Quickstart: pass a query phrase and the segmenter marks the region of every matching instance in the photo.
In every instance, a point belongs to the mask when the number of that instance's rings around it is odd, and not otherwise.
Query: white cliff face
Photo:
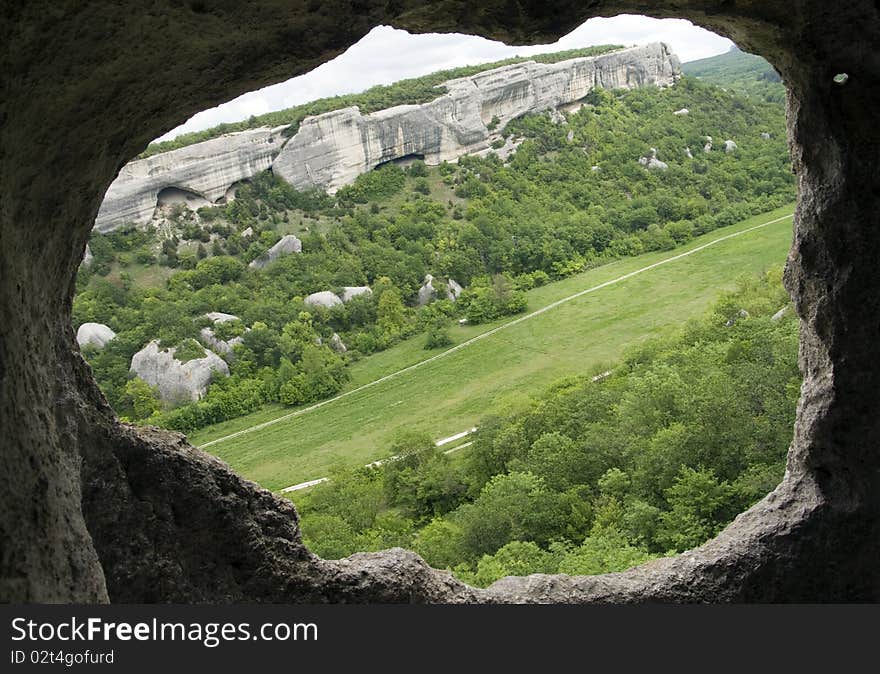
[[[229,370],[226,362],[210,350],[205,350],[205,357],[191,360],[184,363],[174,358],[175,349],[161,350],[157,341],[153,340],[133,356],[130,371],[148,384],[157,387],[161,399],[170,402],[180,402],[200,400],[205,394],[208,386],[215,376],[229,376]]]
[[[237,184],[271,167],[274,173],[298,189],[317,187],[332,192],[382,163],[416,155],[431,165],[457,160],[462,154],[491,152],[491,144],[510,121],[525,114],[548,111],[561,121],[565,118],[557,109],[575,111],[584,97],[596,88],[610,89],[673,85],[681,73],[679,60],[664,43],[654,43],[597,56],[571,59],[550,65],[526,61],[443,83],[448,92],[425,104],[398,106],[363,116],[355,106],[304,119],[296,135],[285,143],[284,127],[255,129],[223,136],[126,164],[107,192],[94,226],[103,233],[126,223],[145,224],[151,220],[158,201],[179,202],[196,207],[229,197]],[[513,140],[500,151],[503,158],[516,149]]]
[[[399,106],[362,116],[356,106],[304,119],[298,132],[285,146],[273,163],[273,172],[297,188],[319,187],[332,192],[354,180],[357,176],[385,162],[417,154],[429,165],[456,160],[460,155],[487,150],[494,133],[500,132],[511,120],[528,113],[555,110],[560,106],[580,100],[596,88],[630,88],[647,85],[666,86],[673,84],[680,74],[680,62],[665,44],[655,43],[598,56],[573,59],[554,64],[519,63],[443,83],[448,92],[431,102],[420,105]]]
[[[281,133],[285,127],[263,128],[229,134],[126,164],[108,190],[94,225],[101,232],[109,231],[125,223],[145,224],[151,219],[162,191],[168,189],[178,196],[181,191],[203,198],[206,204],[225,198],[230,187],[241,180],[248,179],[269,168],[280,150],[284,139]]]

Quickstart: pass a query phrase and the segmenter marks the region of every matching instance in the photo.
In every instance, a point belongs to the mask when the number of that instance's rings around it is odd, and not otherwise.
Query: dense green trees
[[[786,203],[793,197],[781,107],[737,96],[687,78],[671,88],[592,92],[583,108],[559,125],[543,114],[512,121],[503,132],[523,141],[507,164],[494,156],[465,158],[430,169],[420,160],[405,168],[391,163],[361,176],[333,196],[314,190],[299,192],[267,172],[240,186],[234,202],[193,212],[177,206],[166,211],[167,225],[158,231],[125,230],[92,237],[93,267],[80,270],[73,322],[97,321],[109,325],[119,336],[103,351],[86,353],[107,397],[122,416],[139,418],[125,392],[131,355],[153,338],[170,347],[198,337],[208,311],[239,315],[242,321],[212,327],[218,338],[242,337],[230,355],[231,381],[215,384],[191,411],[159,411],[149,420],[185,431],[251,411],[266,403],[303,404],[337,392],[347,379],[341,365],[424,331],[426,348],[438,349],[450,346],[445,326],[455,317],[479,324],[526,310],[524,291],[626,255],[673,248],[696,235]],[[312,292],[370,284],[374,294],[328,309],[306,306],[301,299]],[[302,239],[303,253],[286,256],[259,270],[246,267],[288,232]],[[418,309],[417,293],[427,272],[437,277],[437,301]],[[738,151],[702,153],[704,135],[738,140]],[[648,171],[636,161],[652,146],[670,166],[666,171]],[[307,345],[327,344],[336,332],[349,349],[342,357]],[[448,302],[442,280],[450,278],[467,287],[454,305]],[[528,469],[540,475],[536,461],[521,457]],[[681,106],[692,110],[686,117],[671,114]],[[763,128],[773,131],[771,140],[759,137]],[[687,158],[683,148],[692,147],[694,158]]]
[[[609,377],[594,382],[588,378],[562,381],[525,410],[506,418],[484,419],[471,447],[445,456],[426,436],[406,436],[388,451],[398,457],[379,467],[334,474],[330,482],[294,496],[301,513],[307,541],[319,555],[341,556],[363,549],[376,549],[392,538],[385,530],[393,520],[396,544],[413,548],[435,566],[452,569],[461,578],[483,586],[509,573],[594,573],[621,570],[652,557],[690,549],[713,536],[738,513],[766,494],[782,477],[801,379],[797,367],[797,321],[792,317],[770,318],[789,301],[777,269],[758,279],[743,279],[735,292],[724,294],[706,318],[688,323],[678,335],[645,343],[630,351]]]

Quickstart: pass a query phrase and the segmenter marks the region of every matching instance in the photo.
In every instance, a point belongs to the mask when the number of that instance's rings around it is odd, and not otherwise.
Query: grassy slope
[[[582,297],[485,339],[447,357],[313,411],[208,447],[210,451],[231,464],[239,473],[273,490],[325,475],[340,465],[361,465],[386,455],[389,441],[400,428],[425,431],[437,439],[473,426],[487,413],[527,401],[564,376],[587,374],[620,357],[627,346],[670,330],[704,311],[722,289],[732,288],[738,275],[756,273],[783,262],[792,239],[790,218]],[[528,293],[530,312],[549,303],[731,233],[792,212],[790,206],[705,235],[681,250],[628,258]],[[423,337],[418,337],[353,365],[351,389],[431,356],[421,348]],[[287,413],[275,407],[194,433],[190,441],[200,444]],[[457,344],[494,326],[455,327],[452,334]]]

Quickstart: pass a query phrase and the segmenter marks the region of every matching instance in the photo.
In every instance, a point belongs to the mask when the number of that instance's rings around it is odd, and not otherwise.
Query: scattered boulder
[[[221,312],[210,312],[205,314],[205,317],[212,321],[212,323],[222,323],[230,321],[241,320],[237,316]]]
[[[254,233],[253,229],[250,226],[241,232],[240,236],[244,239],[248,239],[253,237]]]
[[[204,396],[208,386],[216,375],[229,376],[229,370],[225,361],[212,351],[206,349],[204,357],[190,360],[184,363],[174,358],[175,348],[161,349],[158,342],[154,339],[132,357],[130,371],[148,384],[156,387],[162,400],[175,403],[199,400]]]
[[[771,316],[771,321],[777,322],[783,318],[789,309],[789,305],[786,305],[778,311]]]
[[[693,159],[693,156],[690,148],[688,147],[686,147],[684,151],[687,158],[692,159]]]
[[[87,268],[92,265],[93,259],[93,255],[91,251],[88,242],[85,248],[84,256],[81,261],[81,265]]]
[[[658,159],[657,158],[657,150],[651,147],[649,156],[644,156],[639,159],[639,163],[646,168],[650,170],[664,170],[668,169],[668,164]]]
[[[427,274],[424,279],[424,281],[418,292],[418,305],[423,306],[429,303],[435,299],[437,293],[432,284],[434,278],[431,274]]]
[[[337,353],[344,353],[348,350],[346,346],[341,339],[338,333],[334,332],[331,337],[329,341],[329,345],[331,349]]]
[[[737,144],[732,140],[726,140],[724,143],[724,150],[727,154],[733,152],[738,149]]]
[[[673,115],[680,116],[689,114],[689,109],[685,108],[681,109],[673,112]]]
[[[597,165],[593,165],[590,170],[593,172],[596,172],[600,170],[600,167]]]
[[[449,277],[447,285],[447,295],[450,300],[456,301],[462,292],[464,288],[453,279]]]
[[[331,291],[320,291],[309,295],[304,300],[305,303],[312,306],[317,306],[327,308],[343,304],[341,299]]]
[[[372,296],[372,291],[370,287],[366,286],[358,286],[354,287],[344,286],[342,292],[341,299],[343,303],[346,303],[355,297],[363,295]]]
[[[762,132],[760,135],[762,139],[767,140],[771,139],[771,134],[767,132]]]
[[[82,324],[77,331],[76,338],[77,343],[81,348],[87,345],[103,348],[109,341],[115,338],[116,334],[112,329],[105,325],[100,323],[87,322]]]
[[[706,142],[703,149],[704,152],[707,153],[711,152],[713,145],[712,146],[713,140],[711,136],[706,136],[705,138]]]
[[[250,263],[250,268],[262,268],[280,257],[296,253],[302,253],[302,242],[294,235],[290,234],[283,237],[264,254]]]
[[[573,141],[574,137],[574,132],[573,130],[569,130],[566,137],[569,143]]]

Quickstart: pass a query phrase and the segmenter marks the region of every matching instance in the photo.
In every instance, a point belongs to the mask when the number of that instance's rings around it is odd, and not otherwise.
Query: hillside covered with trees
[[[797,365],[798,323],[791,309],[780,312],[789,302],[778,268],[759,278],[744,278],[736,291],[725,294],[705,317],[688,323],[678,334],[636,347],[602,379],[586,377],[560,381],[548,394],[514,415],[484,419],[472,447],[447,455],[428,438],[405,433],[389,451],[399,457],[378,467],[338,472],[328,482],[294,495],[309,548],[328,559],[396,546],[414,549],[435,567],[452,569],[462,580],[484,587],[502,576],[535,573],[593,574],[624,569],[651,558],[691,549],[718,533],[737,514],[765,495],[782,477],[801,381]]]
[[[475,324],[526,309],[522,291],[625,256],[673,248],[694,236],[791,202],[795,189],[788,161],[782,106],[728,92],[686,77],[674,87],[595,92],[562,123],[548,115],[534,115],[511,122],[504,133],[522,143],[507,163],[492,154],[430,168],[418,161],[407,167],[390,164],[363,175],[335,195],[297,191],[267,173],[241,188],[230,204],[191,211],[177,205],[165,212],[158,228],[92,235],[93,264],[81,269],[74,304],[74,328],[84,322],[105,323],[118,334],[103,349],[83,348],[107,399],[123,417],[188,431],[251,412],[270,402],[297,406],[325,398],[345,386],[348,363],[423,332],[426,348],[444,348],[449,342],[444,326],[461,317]],[[153,338],[178,349],[178,360],[203,354],[197,341],[211,311],[232,313],[241,319],[214,326],[218,339],[242,338],[227,358],[231,375],[212,384],[203,400],[174,408],[162,403],[148,385],[128,375],[132,355]],[[441,279],[454,279],[467,288],[455,304],[438,291],[436,301],[420,308],[416,299],[426,273]],[[329,309],[304,304],[309,293],[369,284],[373,293]],[[301,237],[303,252],[282,258],[259,270],[247,266],[288,232]],[[639,162],[653,147],[667,168],[652,169]],[[327,346],[335,332],[349,348],[343,355]],[[726,138],[738,144],[730,153],[721,148]],[[712,151],[703,152],[706,136],[715,138]],[[688,115],[672,114],[687,107]]]

